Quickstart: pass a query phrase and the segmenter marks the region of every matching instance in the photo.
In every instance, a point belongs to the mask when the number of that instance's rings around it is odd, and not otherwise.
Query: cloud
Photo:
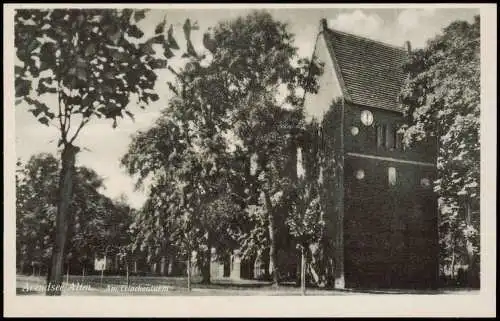
[[[457,20],[466,20],[470,21],[476,11],[477,10],[442,9],[430,8],[426,8],[424,9],[405,9],[400,12],[394,22],[395,26],[394,27],[400,30],[400,34],[408,40],[410,40],[414,48],[421,48],[425,46],[427,41],[442,33],[444,27]]]
[[[405,31],[420,28],[424,25],[426,20],[431,20],[435,16],[436,10],[435,8],[427,8],[423,9],[406,9],[402,11],[398,16],[396,20],[398,25]]]
[[[366,37],[391,44],[397,46],[403,46],[406,41],[410,41],[413,48],[421,48],[425,46],[427,41],[441,32],[443,28],[455,20],[460,19],[470,20],[472,11],[463,11],[448,9],[424,8],[413,8],[389,12],[373,11],[357,9],[349,12],[343,12],[338,14],[333,18],[329,19],[329,26],[334,29]]]
[[[374,13],[368,14],[361,10],[358,9],[354,11],[349,13],[343,13],[339,14],[334,18],[329,20],[329,26],[335,29],[342,31],[353,33],[364,36],[371,37],[378,37],[381,31],[385,28],[384,24],[384,20],[378,15]]]
[[[407,39],[405,32],[400,29],[393,19],[382,18],[380,15],[375,12],[366,11],[358,9],[353,11],[341,13],[334,18],[329,20],[329,25],[331,28],[369,38],[375,40],[381,41],[396,46],[402,46]]]

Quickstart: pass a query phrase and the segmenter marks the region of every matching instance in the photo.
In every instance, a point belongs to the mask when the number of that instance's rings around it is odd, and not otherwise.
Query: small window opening
[[[392,127],[391,125],[386,125],[385,128],[385,145],[387,149],[394,149],[395,145],[395,132]]]
[[[377,146],[378,148],[383,147],[384,143],[384,136],[383,138],[384,129],[382,125],[377,125],[376,128],[376,133],[377,137],[376,138],[377,142]]]

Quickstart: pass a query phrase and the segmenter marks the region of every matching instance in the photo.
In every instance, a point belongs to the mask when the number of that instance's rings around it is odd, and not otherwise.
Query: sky
[[[398,46],[403,46],[406,41],[410,41],[413,48],[422,48],[427,40],[440,33],[444,27],[456,20],[465,20],[472,22],[474,15],[479,14],[479,10],[467,8],[457,9],[437,8],[415,9],[408,8],[392,9],[368,9],[352,8],[348,9],[330,8],[300,9],[267,9],[276,19],[288,23],[289,29],[295,36],[295,42],[300,56],[311,57],[321,19],[326,18],[331,28],[363,36]],[[128,107],[135,113],[135,121],[124,119],[119,121],[117,129],[112,129],[112,120],[97,120],[88,124],[81,132],[76,144],[84,149],[77,155],[77,165],[90,167],[105,179],[105,188],[102,192],[110,197],[116,198],[124,194],[131,205],[136,208],[140,207],[146,199],[146,190],[135,190],[134,178],[129,177],[118,161],[125,154],[132,135],[139,130],[144,130],[151,126],[158,117],[161,109],[166,106],[170,93],[165,83],[170,77],[168,70],[159,74],[156,89],[161,99],[149,106],[144,111],[133,105]],[[166,10],[154,9],[148,13],[147,18],[140,22],[140,27],[149,35],[156,25],[166,17],[168,23],[174,26],[174,35],[182,48],[176,53],[178,57],[184,52],[182,25],[186,18],[197,21],[200,29],[192,33],[192,42],[198,52],[204,52],[201,39],[204,31],[221,21],[235,18],[249,13],[251,9],[172,9]],[[54,127],[40,125],[28,110],[28,106],[20,104],[16,106],[15,118],[16,138],[16,157],[26,160],[33,155],[42,152],[57,153],[58,130]],[[174,66],[181,61],[176,58],[169,63]],[[54,98],[48,97],[45,101],[50,104]]]

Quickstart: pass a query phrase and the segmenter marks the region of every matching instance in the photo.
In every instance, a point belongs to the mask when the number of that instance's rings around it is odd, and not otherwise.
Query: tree
[[[42,154],[32,157],[25,163],[19,161],[17,165],[16,178],[16,250],[17,262],[21,272],[25,272],[28,264],[32,265],[34,270],[35,265],[39,268],[43,267],[47,262],[50,257],[51,245],[56,207],[57,198],[57,194],[54,188],[57,184],[58,180],[58,172],[59,168],[55,157],[49,154]]]
[[[126,108],[135,96],[138,105],[143,106],[158,99],[158,95],[153,91],[156,78],[155,70],[166,67],[167,59],[173,56],[172,49],[179,48],[172,35],[172,27],[165,33],[166,21],[162,21],[156,28],[154,37],[146,39],[136,23],[144,19],[146,10],[82,9],[24,9],[15,11],[15,44],[17,57],[21,63],[15,69],[15,90],[18,104],[23,101],[32,108],[30,110],[41,124],[56,126],[60,131],[58,145],[62,150],[61,157],[62,167],[60,177],[60,186],[56,225],[57,231],[49,281],[55,285],[60,285],[62,281],[62,268],[68,230],[69,208],[73,192],[72,179],[74,174],[75,158],[80,149],[74,143],[81,131],[92,119],[104,117],[113,120],[113,127],[117,127],[117,119],[125,114],[133,118],[133,113]],[[46,94],[56,96],[55,106],[48,106],[42,99]],[[163,46],[163,58],[156,58],[155,45]],[[48,291],[46,295],[60,295],[60,291]]]
[[[197,108],[193,103],[198,96],[186,93],[184,97],[176,96],[152,128],[145,132],[140,132],[134,137],[127,153],[121,160],[131,174],[137,177],[139,186],[147,177],[152,177],[149,196],[142,213],[141,220],[136,222],[143,236],[139,236],[139,240],[150,253],[158,253],[163,244],[170,244],[179,249],[190,259],[190,252],[197,251],[204,282],[210,282],[211,247],[230,242],[226,239],[232,237],[228,233],[229,224],[232,220],[231,216],[238,213],[231,199],[224,196],[229,189],[225,145],[220,135],[215,128],[220,123],[221,116]],[[195,123],[199,126],[196,131],[189,128]]]
[[[244,189],[240,196],[250,205],[260,206],[262,210],[253,211],[253,213],[265,213],[265,220],[267,227],[267,236],[257,233],[248,233],[248,235],[260,235],[269,239],[270,263],[273,267],[273,282],[276,286],[279,281],[278,246],[278,230],[284,231],[284,221],[279,215],[283,213],[293,177],[288,169],[293,168],[294,136],[298,132],[297,127],[302,117],[301,105],[302,101],[300,93],[317,90],[316,78],[321,72],[320,66],[305,59],[297,59],[297,48],[293,46],[294,36],[289,32],[286,24],[275,20],[270,14],[264,11],[255,11],[247,16],[220,23],[212,29],[213,39],[213,57],[210,70],[219,71],[229,91],[222,91],[225,101],[229,101],[233,107],[227,117],[231,126],[230,131],[237,142],[233,154],[234,159],[243,160],[248,164],[235,170],[249,188],[246,193]],[[251,158],[256,166],[254,176],[249,173]],[[245,243],[262,243],[263,239]]]
[[[405,68],[408,76],[401,93],[401,100],[405,107],[409,125],[404,128],[406,143],[410,145],[412,141],[437,138],[439,142],[438,169],[438,179],[434,182],[435,190],[441,198],[440,243],[445,253],[443,264],[457,263],[455,257],[459,251],[455,246],[460,243],[464,244],[467,255],[464,260],[469,266],[469,277],[474,278],[478,284],[479,253],[480,149],[479,123],[480,109],[480,16],[476,16],[473,23],[462,21],[453,22],[443,30],[442,34],[429,41],[425,48],[413,51]]]
[[[132,229],[134,237],[131,252],[134,253],[141,252],[146,254],[149,262],[169,253],[173,253],[185,258],[187,264],[188,288],[190,291],[191,285],[191,262],[193,251],[198,248],[198,242],[202,237],[202,233],[193,227],[193,220],[192,209],[183,203],[182,189],[178,189],[175,183],[161,179],[155,178],[156,183],[150,189],[149,196],[132,225]]]
[[[70,206],[74,214],[70,224],[68,243],[68,255],[71,263],[80,265],[82,270],[93,263],[94,256],[103,254],[109,257],[113,257],[117,255],[131,243],[131,236],[128,230],[133,218],[134,212],[123,198],[115,200],[109,198],[101,194],[99,190],[104,188],[102,179],[94,172],[84,167],[77,168],[77,175],[81,177],[96,177],[93,181],[95,185],[83,184],[79,181],[74,182],[75,190],[73,201],[74,206]]]
[[[292,237],[294,237],[301,252],[301,286],[302,292],[305,296],[306,290],[306,269],[308,262],[308,250],[311,245],[318,242],[322,238],[323,229],[325,224],[323,220],[324,214],[321,203],[319,190],[320,186],[317,181],[307,181],[304,177],[300,177],[297,186],[291,213],[288,217],[286,222],[290,230]]]
[[[183,199],[192,207],[200,225],[195,226],[204,232],[209,256],[212,245],[212,226],[218,226],[208,222],[219,215],[213,212],[207,217],[201,213],[211,213],[200,204],[214,204],[224,192],[232,196],[224,204],[236,203],[242,210],[257,199],[264,189],[263,199],[268,213],[272,213],[266,220],[270,234],[270,247],[276,272],[277,243],[275,217],[285,203],[281,198],[289,180],[284,176],[287,157],[295,125],[299,121],[301,112],[287,111],[282,105],[300,106],[299,89],[314,90],[308,75],[309,62],[301,59],[297,67],[293,64],[297,49],[292,44],[294,36],[287,32],[285,24],[274,21],[268,13],[256,12],[246,17],[227,22],[222,22],[205,35],[204,44],[210,52],[211,60],[207,63],[194,54],[183,70],[176,72],[176,83],[168,83],[175,96],[156,125],[146,133],[138,133],[123,160],[132,175],[138,174],[140,183],[149,175],[164,181],[182,183]],[[258,153],[259,174],[253,177],[249,173],[249,159]],[[279,87],[287,91],[285,102],[278,102]],[[245,184],[252,185],[250,189],[244,188]]]
[[[16,251],[21,272],[25,271],[27,263],[35,264],[42,268],[48,267],[55,234],[55,224],[57,199],[59,164],[57,160],[53,155],[43,153],[32,156],[25,164],[19,163],[16,187],[17,191],[16,198],[17,202],[16,215],[17,246]],[[129,236],[126,227],[129,223],[131,217],[127,204],[115,202],[101,194],[100,190],[103,186],[103,179],[92,170],[85,167],[77,167],[74,178],[75,194],[69,207],[73,213],[69,231],[70,239],[64,260],[68,267],[74,263],[78,263],[84,268],[85,264],[91,263],[95,253],[101,251],[106,247],[110,248],[113,253],[120,247],[128,243]]]
[[[273,284],[278,285],[280,278],[280,270],[278,254],[279,247],[284,247],[279,243],[279,239],[286,239],[287,234],[284,223],[287,217],[283,217],[293,192],[294,175],[289,169],[294,164],[293,139],[291,132],[297,127],[298,118],[292,113],[275,105],[265,103],[259,106],[254,106],[254,110],[248,111],[248,116],[254,123],[246,128],[242,126],[242,131],[246,132],[244,137],[249,152],[253,154],[256,162],[255,175],[249,179],[254,187],[253,191],[258,199],[256,205],[262,209],[256,213],[265,214],[263,222],[266,222],[269,255]],[[259,230],[260,226],[255,226]]]

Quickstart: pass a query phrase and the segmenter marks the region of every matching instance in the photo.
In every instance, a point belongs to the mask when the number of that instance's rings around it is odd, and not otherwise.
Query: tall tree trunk
[[[68,230],[68,225],[69,209],[72,198],[73,188],[73,179],[76,155],[79,150],[79,148],[67,143],[63,149],[61,157],[62,163],[59,186],[59,201],[56,220],[56,232],[55,243],[53,248],[50,272],[49,273],[46,295],[51,296],[61,296],[61,290],[63,271],[63,267]]]
[[[270,260],[269,249],[266,249],[262,252],[261,257],[261,265],[265,266],[264,267],[264,277],[266,280],[270,278],[271,273],[270,268]]]
[[[279,272],[277,254],[277,239],[276,224],[272,205],[271,200],[267,192],[265,194],[266,203],[266,207],[268,212],[268,224],[270,244],[270,263],[273,267],[272,274],[272,282],[273,286],[279,286]]]
[[[207,234],[207,245],[208,249],[204,254],[202,258],[201,266],[201,271],[202,279],[201,283],[206,284],[210,284],[211,282],[211,250],[212,244],[211,235],[209,231]]]
[[[301,286],[301,268],[302,268],[301,264],[296,264],[295,269],[295,285],[299,287]]]
[[[169,276],[174,274],[177,273],[175,269],[175,256],[171,254],[170,256],[169,254],[169,258],[167,271],[167,275],[169,275]]]
[[[129,267],[129,263],[127,259],[126,264],[126,281],[127,289],[130,285],[130,280]]]
[[[160,272],[161,276],[165,276],[167,275],[166,271],[167,259],[165,255],[164,254],[161,258],[160,265]]]
[[[472,286],[476,286],[476,278],[477,280],[476,271],[476,267],[472,241],[469,237],[467,237],[466,244],[467,256],[468,260],[467,279],[467,286],[471,287]],[[466,201],[466,222],[468,226],[472,226],[472,213],[470,201]]]
[[[452,251],[451,264],[450,274],[451,272],[451,278],[453,282],[457,281],[455,279],[455,247],[453,244]]]
[[[114,268],[115,272],[118,272],[119,268],[119,264],[118,260],[119,258],[117,254],[115,254],[114,257]]]
[[[188,252],[187,265],[187,285],[188,291],[191,291],[191,252]]]
[[[205,253],[203,259],[201,266],[200,265],[201,270],[201,274],[202,278],[201,283],[206,284],[210,284],[211,282],[210,263],[210,254]]]

